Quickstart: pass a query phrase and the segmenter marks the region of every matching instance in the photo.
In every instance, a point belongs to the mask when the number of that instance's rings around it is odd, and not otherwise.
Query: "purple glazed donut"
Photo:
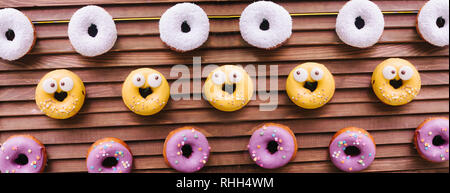
[[[285,165],[295,158],[297,151],[297,142],[294,134],[289,127],[283,125],[272,123],[267,123],[262,125],[255,128],[248,145],[248,149],[252,160],[256,162],[256,164],[263,168],[269,169],[273,169],[281,167]]]
[[[0,156],[0,173],[40,173],[44,171],[45,166],[47,159],[46,150],[42,143],[32,136],[26,135],[16,135],[8,138],[1,147]]]
[[[349,127],[339,130],[333,137],[330,143],[329,148],[330,157],[333,164],[339,169],[346,172],[355,172],[363,170],[370,166],[374,160],[376,152],[376,148],[374,140],[372,136],[368,132],[363,129],[354,127]]]
[[[210,147],[206,137],[201,132],[196,129],[192,127],[182,127],[170,132],[164,143],[163,155],[166,164],[176,170],[181,172],[188,173],[196,172],[197,171],[204,167],[208,160],[210,152]]]
[[[92,145],[88,151],[86,162],[87,168],[89,173],[130,173],[132,168],[133,159],[132,154],[129,148],[126,143],[121,140],[116,138],[111,137],[109,138],[105,138],[98,140]]]
[[[436,118],[430,118],[426,120],[416,129],[414,137],[414,143],[417,150],[422,157],[427,160],[433,162],[443,162],[449,159],[449,119],[444,117],[440,117]]]

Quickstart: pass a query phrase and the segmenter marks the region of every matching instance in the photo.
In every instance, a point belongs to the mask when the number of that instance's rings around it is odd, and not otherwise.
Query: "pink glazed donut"
[[[355,172],[363,170],[370,166],[373,161],[375,157],[376,149],[375,143],[373,138],[366,130],[359,128],[353,127],[349,127],[339,130],[332,138],[329,147],[329,152],[331,159],[332,163],[339,169],[346,172]]]
[[[105,138],[98,140],[92,145],[88,151],[86,162],[87,167],[89,173],[131,173],[133,159],[132,154],[129,148],[125,142],[117,138],[109,137],[111,138]]]
[[[429,161],[434,162],[443,162],[449,159],[449,119],[444,117],[438,117],[436,118],[430,118],[426,120],[416,129],[414,137],[414,145],[421,157]]]
[[[296,139],[294,134],[289,127],[279,124],[271,123],[267,123],[262,125],[255,128],[248,145],[248,149],[252,159],[258,165],[263,168],[269,169],[273,169],[281,167],[285,165],[291,161],[295,159],[298,147]]]
[[[32,136],[28,135],[15,135],[8,138],[1,147],[0,156],[0,173],[40,173],[44,171],[45,165],[47,161],[47,157],[45,148],[43,144],[38,140]]]
[[[186,173],[190,173],[198,171],[207,163],[209,157],[210,151],[210,147],[207,139],[204,134],[193,127],[185,127],[179,128],[169,133],[169,134],[165,141],[163,151],[164,160],[167,165],[178,171]]]

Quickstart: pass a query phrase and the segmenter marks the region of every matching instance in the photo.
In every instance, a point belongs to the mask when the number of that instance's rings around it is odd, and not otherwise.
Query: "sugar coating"
[[[100,7],[96,6],[90,5],[77,10],[71,18],[68,27],[68,35],[71,43],[75,50],[80,54],[84,56],[91,57],[97,56],[105,53],[111,49],[114,45],[116,41],[117,37],[117,32],[115,24],[111,15],[107,11]],[[88,28],[93,24],[96,25],[98,32],[94,37],[90,36],[88,32]]]
[[[354,47],[362,48],[366,48],[372,46],[377,43],[381,36],[384,30],[384,20],[382,12],[376,4],[370,1],[366,0],[351,0],[344,5],[340,10],[337,17],[336,22],[336,30],[337,34],[342,41],[347,44]],[[360,16],[364,21],[365,25],[360,29],[357,28],[355,24],[355,19]]]
[[[428,42],[433,45],[441,47],[449,45],[449,0],[430,0],[423,6],[419,13],[418,18],[418,25],[417,27],[422,37]],[[444,26],[440,27],[435,23],[440,16],[445,21]]]
[[[15,9],[11,8],[5,8],[0,10],[0,58],[10,61],[16,60],[22,57],[31,50],[35,40],[35,34],[33,25],[27,16],[26,16],[21,12]],[[12,30],[15,36],[11,41],[7,39],[6,35],[5,35],[8,30]]]
[[[260,48],[267,49],[271,49],[277,47],[287,40],[291,36],[292,32],[292,19],[288,11],[281,6],[277,4],[270,1],[259,1],[251,4],[245,8],[241,15],[239,24],[240,30],[241,35],[245,41],[254,46]],[[268,20],[269,26],[269,30],[264,30],[260,29],[260,26],[264,19]]]
[[[159,24],[160,37],[162,41],[170,47],[178,51],[183,52],[189,51],[195,49],[199,47],[208,39],[209,33],[209,21],[208,17],[202,8],[192,3],[179,3],[172,7],[167,10],[161,17]],[[190,32],[184,32],[180,29],[184,21],[190,26]]]

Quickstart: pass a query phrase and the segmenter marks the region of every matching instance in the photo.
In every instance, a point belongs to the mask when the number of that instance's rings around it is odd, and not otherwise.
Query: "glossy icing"
[[[164,155],[166,163],[171,167],[178,171],[186,173],[190,173],[195,172],[199,170],[204,167],[208,160],[210,152],[210,147],[207,139],[204,134],[194,128],[190,127],[184,127],[172,131],[166,139],[164,146]],[[183,154],[183,148],[189,147],[190,146],[192,151],[189,156]]]
[[[415,142],[416,148],[421,156],[427,160],[434,162],[443,162],[449,160],[449,122],[448,118],[433,118],[425,121],[418,127],[415,133]],[[440,136],[442,140],[442,144],[433,143],[433,139],[437,136]]]
[[[129,149],[123,141],[119,139],[115,138],[105,138],[100,140],[99,140],[93,144],[88,152],[86,163],[87,168],[89,173],[127,173],[131,172],[133,161],[132,154]],[[102,164],[104,160],[111,157],[117,159],[117,165],[110,167],[106,167]]]
[[[351,127],[349,128],[345,128],[337,132],[333,138],[329,146],[330,159],[335,166],[341,170],[347,172],[355,172],[363,170],[370,166],[374,159],[376,154],[376,148],[372,138],[368,132],[362,129],[358,128]],[[347,155],[345,151],[347,148],[353,146],[359,149],[360,153],[356,155]]]
[[[24,135],[19,135],[17,136],[13,136],[6,140],[0,148],[0,169],[1,173],[39,173],[43,171],[46,163],[46,156],[45,147],[33,137]],[[21,157],[26,156],[26,161],[20,164],[15,161],[22,153]]]
[[[270,124],[265,124],[256,129],[251,137],[248,145],[248,149],[252,160],[261,167],[268,169],[272,169],[281,167],[285,165],[290,161],[294,159],[297,151],[297,144],[295,136],[289,128],[285,126],[277,124],[269,123]],[[276,151],[271,153],[268,148],[269,144],[273,141],[277,143]]]

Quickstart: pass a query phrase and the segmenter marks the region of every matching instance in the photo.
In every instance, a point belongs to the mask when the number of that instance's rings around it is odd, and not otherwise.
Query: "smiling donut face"
[[[169,85],[167,81],[163,75],[157,71],[149,68],[141,68],[131,72],[126,79],[123,85],[122,90],[122,97],[124,102],[129,109],[135,113],[141,115],[152,115],[157,113],[162,110],[167,103],[170,95],[169,90]]]
[[[377,66],[373,73],[372,78],[372,87],[375,93],[380,100],[388,105],[397,106],[406,104],[413,100],[419,93],[421,86],[421,81],[419,73],[416,69],[411,63],[406,60],[398,58],[391,58],[384,61]]]
[[[206,98],[210,103],[213,106],[217,109],[223,111],[227,111],[229,112],[238,110],[245,106],[249,101],[253,94],[253,84],[251,79],[247,72],[241,67],[236,66],[232,65],[224,65],[212,71],[208,76],[203,88],[203,93]]]
[[[286,86],[286,90],[289,97],[297,106],[307,109],[313,109],[318,108],[326,104],[331,99],[334,94],[335,88],[335,82],[333,76],[329,70],[323,65],[318,63],[309,62],[300,65],[294,68],[290,73],[287,79]]]
[[[59,119],[66,119],[71,117],[75,115],[81,108],[84,102],[85,96],[85,89],[84,85],[82,81],[77,75],[70,71],[66,70],[55,70],[46,74],[41,80],[38,85],[36,89],[35,97],[36,103],[43,113],[52,118]]]

